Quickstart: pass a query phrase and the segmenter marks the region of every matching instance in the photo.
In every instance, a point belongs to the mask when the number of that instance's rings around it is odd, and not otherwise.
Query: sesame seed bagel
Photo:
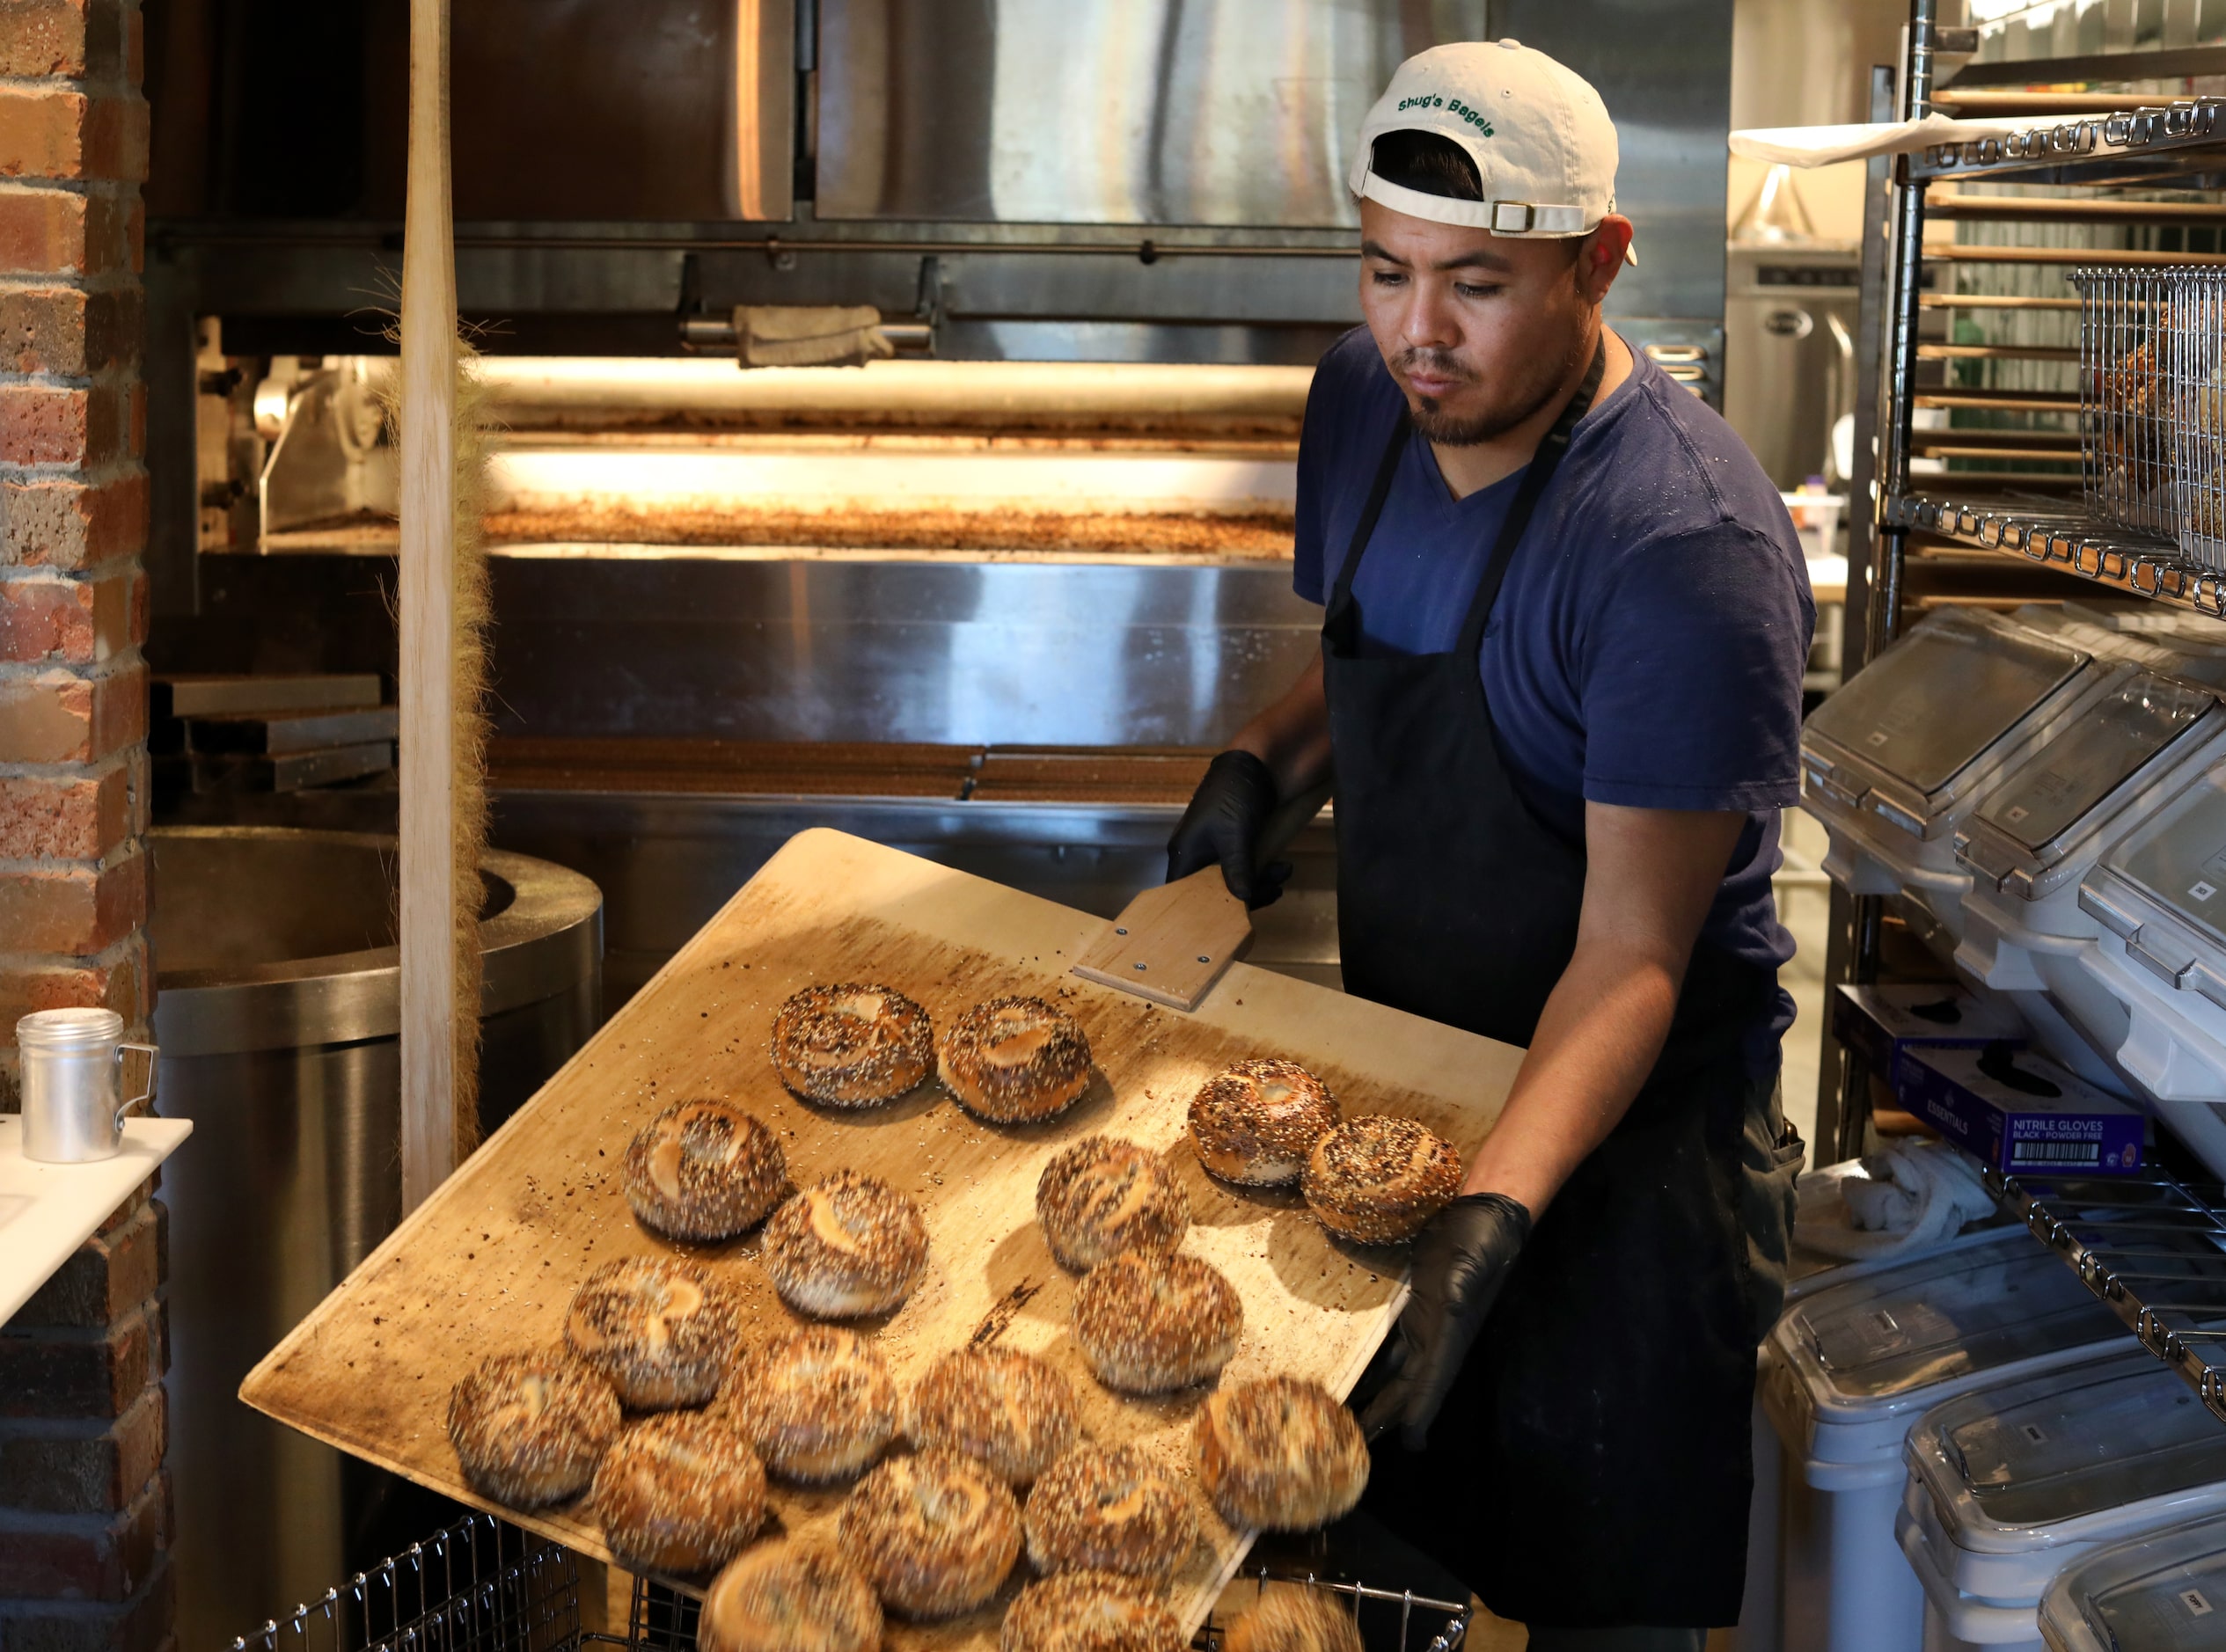
[[[676,1260],[636,1258],[606,1263],[591,1272],[575,1293],[567,1319],[566,1338],[573,1351],[611,1380],[624,1405],[638,1410],[703,1405],[717,1392],[739,1336],[741,1308],[731,1289],[702,1268]]]
[[[1035,1480],[1074,1441],[1080,1427],[1079,1400],[1066,1377],[1042,1359],[1016,1350],[969,1347],[942,1355],[931,1364],[912,1390],[908,1407],[906,1434],[920,1450],[951,1450],[978,1461],[990,1473],[1017,1487]]]
[[[1191,1101],[1187,1116],[1190,1138],[1203,1165],[1213,1175],[1241,1185],[1283,1186],[1299,1180],[1314,1144],[1338,1123],[1338,1106],[1326,1086],[1306,1069],[1285,1059],[1256,1059],[1240,1063],[1206,1081]]]
[[[1059,1458],[1035,1486],[1024,1509],[1028,1553],[1039,1572],[1105,1571],[1160,1582],[1172,1575],[1190,1553],[1197,1537],[1197,1515],[1177,1480],[1133,1445],[1109,1449],[1082,1444]]]
[[[742,1428],[773,1473],[798,1481],[824,1482],[860,1473],[877,1457],[897,1431],[898,1394],[882,1358],[865,1340],[846,1328],[810,1327],[781,1339],[744,1363],[730,1387]]]
[[[512,1508],[536,1509],[569,1497],[589,1486],[598,1459],[621,1427],[619,1399],[607,1379],[562,1349],[492,1356],[454,1386],[448,1412],[448,1431],[467,1479],[480,1492]]]
[[[779,1201],[787,1183],[784,1156],[773,1133],[754,1116],[713,1099],[678,1102],[658,1115],[634,1137],[625,1157],[626,1194],[635,1216],[646,1227],[675,1239],[701,1242],[731,1238],[760,1222]]]
[[[1082,1272],[1127,1249],[1177,1246],[1191,1221],[1189,1194],[1161,1158],[1131,1143],[1103,1136],[1091,1136],[1061,1151],[1044,1166],[1036,1192],[1038,1223],[1055,1257],[1068,1268]]]
[[[1009,1488],[970,1460],[950,1452],[931,1451],[885,1461],[861,1480],[840,1511],[837,1531],[845,1550],[856,1557],[887,1606],[918,1618],[946,1618],[977,1607],[992,1597],[1014,1565],[1022,1539],[1020,1509]]]
[[[629,1570],[692,1574],[723,1564],[739,1552],[761,1526],[766,1515],[766,1480],[758,1458],[729,1417],[719,1411],[669,1412],[628,1427],[606,1451],[593,1479],[594,1502],[611,1551]]]
[[[877,1652],[882,1642],[883,1615],[871,1585],[856,1568],[830,1547],[819,1544],[786,1540],[754,1547],[722,1570],[705,1599],[697,1632],[700,1652]]]
[[[1091,1270],[1077,1289],[1073,1310],[1074,1336],[1094,1373],[1107,1387],[1133,1394],[1161,1393],[1215,1377],[1234,1353],[1243,1319],[1241,1303],[1227,1280],[1210,1265],[1176,1252],[1145,1250],[1124,1253]]]
[[[1101,1572],[1067,1572],[1034,1583],[1023,1589],[1005,1614],[998,1652],[1183,1652],[1186,1645],[1175,1618],[1133,1579]]]
[[[783,1202],[765,1224],[759,1260],[782,1300],[799,1312],[822,1319],[878,1314],[901,1305],[926,1268],[928,1232],[916,1203],[876,1178],[846,1169],[833,1173]]]
[[[998,998],[965,1011],[947,1030],[941,1043],[939,1071],[943,1082],[963,1108],[992,1122],[1029,1122],[1056,1116],[1078,1100],[1089,1085],[1092,1056],[1082,1027],[1062,1011],[1040,998],[1016,996]]]
[[[798,1096],[834,1107],[864,1107],[888,1101],[915,1087],[927,1077],[935,1061],[932,1024],[925,1008],[896,990],[877,984],[840,983],[808,986],[787,999],[773,1020],[771,1057],[782,1083]]]
[[[1219,1514],[1234,1528],[1302,1531],[1315,1529],[1351,1511],[1366,1486],[1370,1465],[1366,1444],[1351,1414],[1317,1384],[1278,1376],[1218,1390],[1199,1411],[1193,1435],[1201,1482]]]
[[[1372,1115],[1350,1121],[1323,1137],[1312,1150],[1303,1178],[1303,1195],[1314,1217],[1332,1233],[1363,1244],[1388,1244],[1410,1239],[1458,1194],[1463,1176],[1462,1162],[1454,1147],[1412,1119]]]
[[[1351,1605],[1323,1591],[1300,1584],[1267,1583],[1256,1603],[1229,1623],[1222,1641],[1222,1652],[1364,1652],[1364,1644],[1355,1622]]]

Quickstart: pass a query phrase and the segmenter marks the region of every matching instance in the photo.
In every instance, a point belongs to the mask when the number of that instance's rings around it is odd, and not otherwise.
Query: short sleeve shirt
[[[1630,376],[1583,417],[1512,561],[1480,647],[1479,668],[1505,764],[1534,810],[1572,841],[1581,842],[1585,801],[1663,809],[1740,811],[1749,815],[1701,939],[1772,970],[1792,956],[1792,939],[1777,921],[1768,880],[1779,864],[1777,811],[1798,801],[1801,692],[1815,613],[1796,532],[1776,489],[1724,420],[1638,353]],[[1363,650],[1424,655],[1453,647],[1520,473],[1458,501],[1450,496],[1428,441],[1410,433],[1354,588]],[[1294,589],[1319,604],[1332,589],[1403,400],[1366,329],[1356,328],[1325,355],[1309,392],[1299,459]]]

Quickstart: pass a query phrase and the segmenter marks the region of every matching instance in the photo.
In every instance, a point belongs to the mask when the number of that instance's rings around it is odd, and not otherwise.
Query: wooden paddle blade
[[[1134,898],[1099,939],[1078,957],[1073,973],[1184,1012],[1194,1011],[1251,940],[1251,923],[1243,903],[1228,893],[1219,866],[1212,866],[1183,879],[1146,890]]]

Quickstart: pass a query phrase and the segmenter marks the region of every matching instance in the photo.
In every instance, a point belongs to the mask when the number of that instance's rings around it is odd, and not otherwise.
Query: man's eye
[[[1402,283],[1405,278],[1398,272],[1385,270],[1371,271],[1372,281],[1378,286],[1395,286]]]
[[[1494,295],[1502,289],[1497,284],[1483,284],[1455,283],[1456,294],[1464,298],[1480,298]]]

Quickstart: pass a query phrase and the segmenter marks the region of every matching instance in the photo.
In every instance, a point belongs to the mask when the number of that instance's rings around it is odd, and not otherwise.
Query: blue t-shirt
[[[1702,932],[1703,940],[1770,970],[1792,957],[1793,939],[1777,920],[1768,880],[1780,863],[1777,811],[1798,801],[1802,685],[1815,613],[1796,533],[1776,487],[1724,420],[1637,352],[1631,376],[1585,415],[1510,567],[1483,640],[1479,664],[1504,759],[1530,807],[1571,841],[1582,843],[1584,802],[1685,810],[1739,810],[1750,815]],[[1355,585],[1364,652],[1423,654],[1453,648],[1521,473],[1455,501],[1427,440],[1411,433]],[[1307,401],[1299,456],[1294,588],[1309,602],[1327,600],[1403,400],[1365,326],[1350,332],[1322,359]],[[1756,1071],[1766,1071],[1793,1006],[1783,992],[1781,1020],[1753,1049]]]

